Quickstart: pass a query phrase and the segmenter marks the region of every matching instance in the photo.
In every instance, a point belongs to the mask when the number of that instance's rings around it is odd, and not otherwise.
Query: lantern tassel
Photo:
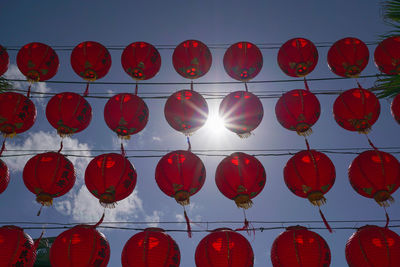
[[[37,213],[37,216],[40,216],[42,209],[44,205],[42,203],[42,205]]]
[[[60,153],[62,151],[63,147],[63,140],[61,140],[60,145],[60,147],[57,153]]]
[[[191,80],[190,88],[192,92],[193,90],[194,92],[193,81],[193,80]]]
[[[3,141],[2,146],[0,152],[0,157],[2,154],[4,150],[5,152],[5,145],[6,137]]]
[[[38,251],[37,250],[40,244],[40,242],[45,232],[45,231],[44,229],[38,239],[36,239],[33,246],[34,250],[34,251]],[[32,255],[32,256],[29,261],[28,265],[30,266],[34,266],[33,265],[36,259],[36,257]],[[36,253],[33,254],[36,255]]]
[[[390,218],[387,212],[386,207],[384,207],[384,208],[386,219],[385,229],[388,229],[389,224],[390,220]]]
[[[126,157],[126,153],[122,142],[121,143],[121,153],[123,157]]]
[[[101,223],[102,225],[105,215],[105,211],[104,209],[103,214],[99,221],[94,225],[93,224],[93,228],[97,228]]]
[[[308,91],[310,91],[308,84],[306,80],[306,77],[304,77],[305,90],[306,89]]]
[[[245,209],[243,209],[244,219],[244,223],[243,227],[236,229],[234,230],[237,231],[246,231],[249,236],[251,235],[251,232],[253,232],[254,237],[255,235],[255,229],[251,223],[247,220],[247,218],[246,214]]]
[[[375,150],[379,150],[377,148],[372,142],[369,138],[367,134],[366,136],[370,146]]]
[[[187,136],[188,150],[189,151],[191,151],[191,144],[189,136]]]
[[[184,209],[184,216],[186,221],[187,227],[187,231],[189,239],[190,238],[192,237],[192,233],[190,221],[185,208]]]
[[[326,227],[330,233],[333,233],[333,231],[325,217],[320,208],[319,207],[319,212],[322,219]]]
[[[308,151],[310,151],[310,146],[308,141],[306,137],[305,136],[305,140],[306,146]]]
[[[88,80],[86,87],[86,88],[83,94],[84,97],[87,97],[89,93],[89,84],[90,84]]]
[[[245,91],[248,92],[248,87],[246,82],[244,83],[245,85]]]
[[[356,78],[356,82],[359,88],[359,89],[363,89],[363,88],[360,83],[359,83],[357,79]]]
[[[138,83],[136,80],[135,91],[135,95],[139,94],[138,93]]]
[[[27,92],[27,98],[30,98],[30,95],[32,83],[30,81],[29,86]]]

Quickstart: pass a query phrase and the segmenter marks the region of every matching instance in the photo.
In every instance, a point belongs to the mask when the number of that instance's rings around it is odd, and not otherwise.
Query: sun
[[[207,131],[208,132],[215,136],[221,136],[226,130],[224,126],[224,121],[219,115],[218,108],[220,107],[217,105],[210,105],[210,108],[208,118],[206,123],[204,127]]]

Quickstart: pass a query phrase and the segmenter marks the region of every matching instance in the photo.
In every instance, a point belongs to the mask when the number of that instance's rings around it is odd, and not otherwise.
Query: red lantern
[[[271,259],[273,267],[300,267],[304,266],[311,267],[326,267],[330,266],[331,259],[331,255],[329,247],[325,240],[321,236],[314,232],[307,230],[307,228],[300,226],[292,226],[287,228],[285,232],[281,233],[274,241],[271,250]]]
[[[284,179],[287,186],[295,195],[303,198],[307,198],[314,205],[320,206],[325,203],[326,200],[324,196],[331,188],[335,181],[336,174],[334,165],[328,157],[324,154],[315,150],[304,150],[295,154],[287,163],[284,169]]]
[[[113,131],[117,133],[118,137],[125,139],[129,139],[131,135],[135,134],[143,130],[146,125],[148,120],[149,112],[148,107],[142,99],[136,95],[131,94],[127,93],[122,93],[116,95],[109,99],[105,106],[104,111],[104,118],[108,127]]]
[[[23,231],[23,229],[16,226],[8,225],[0,228],[0,249],[1,253],[0,258],[0,266],[14,266],[33,267],[36,259],[36,248],[33,241],[31,237]]]
[[[133,166],[127,158],[120,154],[112,153],[103,154],[96,157],[90,162],[85,171],[85,183],[89,191],[97,198],[98,198],[101,205],[108,208],[112,208],[115,206],[116,202],[126,198],[132,193],[136,185],[137,179],[137,175]]]
[[[46,116],[50,124],[56,129],[58,133],[61,137],[70,136],[83,130],[86,129],[90,122],[92,117],[92,110],[90,104],[80,95],[75,93],[69,92],[64,92],[56,95],[51,98],[47,105],[46,110]]]
[[[315,124],[319,118],[321,110],[320,108],[320,104],[316,96],[312,93],[310,91],[298,89],[299,90],[292,90],[283,94],[277,102],[275,107],[275,111],[277,119],[281,125],[285,128],[289,130],[296,131],[297,134],[305,136],[311,134],[312,132],[311,126]]]
[[[354,88],[344,92],[338,96],[334,103],[333,110],[334,116],[337,123],[343,128],[350,131],[357,131],[361,133],[368,133],[371,129],[372,125],[376,122],[380,114],[380,104],[378,98],[371,92],[365,89],[359,88]]]
[[[210,51],[208,47],[203,43],[199,41],[195,40],[188,40],[179,44],[175,49],[173,55],[173,65],[178,74],[179,74],[185,78],[192,79],[196,79],[206,74],[209,70],[211,66],[212,62],[212,56]]]
[[[73,69],[77,75],[88,81],[94,81],[103,77],[107,74],[111,66],[111,57],[106,47],[99,43],[92,41],[87,41],[79,44],[74,48],[71,54],[71,64]]]
[[[180,251],[177,244],[168,234],[164,233],[164,230],[157,228],[148,228],[141,232],[137,233],[128,240],[123,249],[121,259],[122,267],[161,267],[159,266],[178,267],[180,264]]]
[[[225,126],[227,129],[239,135],[239,137],[244,138],[250,136],[252,131],[261,123],[264,113],[262,104],[258,97],[253,94],[249,92],[241,91],[237,91],[229,94],[223,99],[220,105],[219,110],[219,114],[221,118],[223,118]]]
[[[216,170],[215,180],[218,188],[223,195],[230,199],[234,200],[238,207],[246,209],[251,207],[252,203],[251,199],[258,195],[264,187],[266,182],[266,174],[263,165],[254,157],[245,153],[237,152],[225,158],[221,161]]]
[[[396,121],[400,124],[400,94],[398,94],[393,100],[391,106],[391,112]]]
[[[8,166],[3,162],[5,161],[0,160],[0,194],[4,192],[8,186],[10,177],[9,176],[9,171]]]
[[[261,52],[259,48],[255,45],[249,42],[239,42],[230,46],[227,50],[224,55],[223,62],[225,70],[230,77],[237,80],[245,82],[250,80],[254,78],[261,71],[263,64],[263,57]]]
[[[252,267],[254,262],[254,254],[251,246],[247,239],[240,234],[230,229],[225,228],[223,229],[217,229],[202,239],[196,248],[195,257],[195,262],[197,267],[211,267],[215,266],[222,267]]]
[[[352,267],[378,266],[381,267],[391,267],[400,266],[400,237],[394,232],[387,228],[384,228],[372,225],[367,225],[360,228],[351,236],[347,242],[345,250],[346,258],[348,265]]]
[[[307,75],[312,72],[317,64],[318,60],[318,53],[317,49],[314,44],[310,41],[306,39],[302,38],[293,38],[284,43],[279,50],[277,60],[279,66],[283,72],[289,76],[294,77],[303,77]]]
[[[391,194],[395,192],[400,186],[400,164],[396,158],[390,154],[379,150],[368,150],[358,155],[351,164],[348,171],[350,182],[355,191],[361,195],[368,198],[374,198],[377,203],[381,206],[389,206],[389,202],[393,201]]]
[[[156,168],[155,177],[157,183],[160,189],[167,195],[171,197],[174,197],[177,202],[182,205],[188,205],[190,202],[190,197],[198,192],[202,187],[205,181],[206,175],[206,170],[200,158],[189,151],[180,150],[169,153],[162,157],[158,163]]]
[[[376,48],[374,53],[374,57],[375,63],[379,70],[384,73],[390,75],[396,75],[400,74],[400,36],[394,36],[386,39],[381,42]]]
[[[51,206],[54,198],[59,197],[70,191],[74,184],[76,179],[74,167],[72,163],[63,155],[61,153],[51,152],[45,152],[37,155],[28,160],[23,171],[23,177],[24,183],[28,190],[36,195],[36,201],[41,204],[47,206]]]
[[[171,95],[168,99],[165,105],[164,110],[165,117],[170,126],[176,130],[185,134],[186,135],[190,135],[196,131],[204,125],[207,119],[208,115],[208,106],[206,100],[198,93],[192,90],[181,90]]]
[[[148,43],[144,42],[134,42],[127,46],[124,50],[122,54],[121,59],[122,66],[126,73],[134,79],[137,80],[147,80],[155,76],[158,72],[161,66],[161,58],[159,53],[156,48],[152,45]]]
[[[34,42],[24,45],[19,51],[17,55],[17,66],[24,76],[26,76],[29,81],[36,82],[41,81],[45,81],[50,79],[57,73],[59,65],[59,59],[55,51],[49,46],[42,43]]]
[[[1,76],[8,70],[9,62],[9,56],[6,50],[3,46],[0,45],[0,76]]]
[[[327,58],[329,66],[332,72],[342,77],[358,77],[360,73],[364,70],[368,63],[369,59],[369,52],[368,48],[365,43],[360,40],[356,38],[351,37],[347,37],[335,42],[329,50]]]
[[[78,225],[61,233],[55,240],[50,249],[50,261],[52,266],[59,267],[81,266],[84,267],[94,266],[99,267],[106,267],[109,261],[110,255],[110,247],[108,242],[104,235],[96,230],[94,226],[88,225]]]

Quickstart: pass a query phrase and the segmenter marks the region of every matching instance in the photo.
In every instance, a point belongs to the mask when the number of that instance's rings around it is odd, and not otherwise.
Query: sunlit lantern
[[[277,60],[279,66],[283,72],[289,76],[294,77],[303,77],[307,75],[313,71],[317,64],[318,60],[318,53],[317,49],[314,44],[310,41],[304,38],[293,38],[284,43],[279,50]]]
[[[75,93],[69,92],[65,92],[54,95],[50,100],[47,105],[46,110],[46,116],[49,122],[57,131],[59,135],[63,137],[70,136],[74,134],[82,131],[87,128],[91,120],[92,116],[92,109],[89,103],[80,95]]]
[[[266,173],[264,168],[260,161],[259,161],[254,157],[245,153],[240,152],[236,152],[225,158],[220,162],[216,170],[215,179],[218,188],[223,195],[236,203],[237,207],[246,209],[251,207],[253,203],[251,199],[257,196],[261,192],[265,185],[266,181]]]
[[[105,106],[104,111],[104,118],[106,123],[109,128],[117,134],[119,138],[125,139],[129,139],[131,135],[135,134],[143,130],[146,125],[148,121],[149,114],[149,110],[145,102],[138,96],[133,94],[127,93],[122,93],[114,96],[109,99]]]
[[[134,235],[128,240],[123,249],[121,259],[122,267],[158,267],[162,266],[175,267],[179,267],[180,263],[180,251],[177,244],[169,235],[165,233],[163,229],[157,228],[148,228]]]
[[[219,109],[219,113],[220,117],[224,120],[224,124],[227,129],[235,133],[242,138],[249,137],[254,129],[256,129],[261,122],[264,114],[263,106],[259,98],[253,94],[249,92],[243,91],[237,91],[229,94],[223,99],[220,105]]]
[[[190,135],[199,129],[206,123],[208,115],[208,106],[206,100],[198,93],[193,90],[181,90],[171,95],[168,99],[165,105],[164,110],[164,114],[167,121],[170,126],[176,130],[186,135]]]
[[[116,202],[126,198],[132,193],[136,185],[137,179],[136,170],[127,158],[120,154],[112,153],[100,155],[94,158],[88,165],[85,172],[85,183],[87,188],[99,201],[102,206],[109,208],[115,207]]]
[[[361,195],[368,198],[372,198],[381,206],[389,206],[390,202],[393,202],[393,198],[391,195],[400,187],[400,164],[394,156],[385,152],[377,150],[368,150],[358,155],[351,164],[348,171],[349,181],[356,192]]]
[[[396,75],[400,74],[400,36],[394,36],[386,39],[379,43],[374,52],[374,57],[375,63],[379,70],[384,73],[390,75]]]
[[[1,76],[8,70],[9,64],[9,56],[6,50],[3,46],[0,45],[0,76]]]
[[[126,73],[134,79],[137,80],[146,80],[150,79],[156,75],[160,69],[161,65],[161,58],[159,53],[157,49],[152,45],[148,43],[144,42],[135,42],[128,45],[124,50],[122,54],[121,59],[122,66]]]
[[[239,42],[230,46],[226,51],[224,55],[223,62],[226,73],[231,77],[236,80],[245,82],[250,80],[257,76],[261,70],[263,65],[263,57],[261,52],[259,48],[255,45],[249,42]]]
[[[372,225],[367,225],[360,228],[351,236],[347,242],[345,250],[346,258],[348,265],[352,267],[378,266],[381,267],[395,267],[400,266],[400,239],[399,235],[389,229]]]
[[[0,160],[0,194],[4,192],[8,186],[10,178],[9,175],[9,171],[8,166],[3,162],[5,161]]]
[[[316,233],[307,229],[306,227],[298,226],[292,226],[287,228],[285,232],[281,233],[275,240],[272,245],[271,252],[271,259],[273,267],[326,267],[330,266],[331,260],[331,253],[328,245],[322,237]]]
[[[174,197],[177,202],[182,205],[188,205],[190,202],[190,197],[198,192],[202,187],[205,181],[206,175],[206,171],[204,165],[199,157],[189,151],[180,150],[174,151],[167,154],[161,158],[157,165],[155,173],[155,178],[158,186],[165,194],[171,197]]]
[[[372,125],[376,122],[379,117],[380,113],[380,104],[378,98],[371,92],[365,89],[359,88],[354,88],[346,91],[339,95],[335,101],[333,107],[333,111],[334,117],[337,123],[343,128],[350,131],[356,131],[360,133],[368,133],[371,129]]]
[[[221,267],[252,267],[254,262],[254,254],[251,246],[247,239],[240,234],[227,228],[217,229],[202,239],[196,248],[195,259],[196,267],[212,267],[216,266]]]
[[[23,267],[33,267],[36,259],[36,248],[32,239],[29,235],[24,232],[22,228],[16,226],[8,225],[0,227],[0,249],[1,253],[0,258],[0,266],[9,267],[7,266],[14,267],[20,266]]]
[[[29,81],[34,82],[45,81],[50,79],[57,73],[59,65],[59,59],[55,51],[49,46],[42,43],[35,42],[24,45],[19,51],[17,55],[17,65],[19,69],[22,73]]]
[[[392,115],[396,121],[400,124],[400,94],[397,94],[395,98],[393,100],[391,104],[391,111]]]
[[[175,49],[173,53],[172,59],[173,65],[178,74],[179,74],[185,78],[192,79],[196,79],[205,75],[209,70],[211,66],[212,62],[212,57],[211,53],[209,49],[205,44],[200,41],[196,40],[186,40],[178,45]]]
[[[320,105],[319,101],[315,95],[309,91],[305,90],[297,89],[299,90],[292,90],[282,95],[277,102],[275,107],[275,111],[277,119],[281,125],[285,128],[289,130],[296,131],[297,134],[305,136],[311,134],[312,132],[311,126],[315,124],[319,118],[321,111]]]
[[[358,77],[360,73],[364,70],[368,63],[369,59],[369,52],[368,48],[365,43],[360,40],[356,38],[351,37],[347,37],[337,41],[331,47],[328,52],[327,61],[330,68],[332,72],[339,76],[344,77]]]

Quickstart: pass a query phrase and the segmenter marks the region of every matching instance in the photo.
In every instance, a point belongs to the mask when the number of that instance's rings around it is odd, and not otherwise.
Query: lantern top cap
[[[217,228],[211,231],[213,232],[228,231],[234,231],[230,228],[226,227],[221,227],[223,228]]]
[[[144,229],[144,231],[157,232],[165,232],[165,230],[161,228],[155,227],[151,227]]]
[[[287,231],[294,230],[308,230],[308,228],[300,225],[296,225],[294,226],[290,226],[286,228]]]

